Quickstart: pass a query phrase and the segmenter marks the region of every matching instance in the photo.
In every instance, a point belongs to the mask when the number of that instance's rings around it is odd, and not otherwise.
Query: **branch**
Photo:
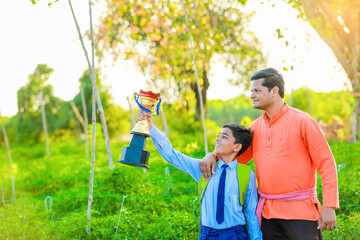
[[[333,37],[326,33],[323,26],[320,27],[314,24],[314,19],[320,18],[325,21],[328,20],[330,21],[329,16],[326,15],[325,11],[321,12],[317,10],[322,7],[315,5],[315,1],[300,0],[304,11],[307,18],[313,21],[309,21],[312,26],[329,47],[330,47],[340,63],[349,77],[353,75],[353,70],[351,64],[346,56],[349,55],[349,50],[341,49],[341,46],[347,45],[342,42],[341,35],[338,30],[334,32],[336,33]],[[335,26],[331,25],[332,26],[335,28]]]

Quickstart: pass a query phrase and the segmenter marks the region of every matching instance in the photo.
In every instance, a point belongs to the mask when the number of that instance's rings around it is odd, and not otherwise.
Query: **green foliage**
[[[337,227],[335,230],[331,231],[323,231],[323,239],[345,240],[352,239],[358,239],[360,236],[360,227],[359,212],[355,213],[351,213],[350,215],[342,215],[337,217]]]
[[[319,93],[309,90],[309,94],[306,86],[293,91],[293,99],[292,106],[301,110],[308,113],[314,117],[314,119],[323,124],[327,125],[331,124],[341,126],[337,129],[332,130],[337,132],[335,133],[339,139],[348,140],[352,139],[351,134],[352,128],[351,124],[352,120],[351,121],[352,114],[355,108],[355,100],[352,96],[350,91],[342,91],[326,93],[321,92]],[[287,95],[285,97],[285,101],[289,102],[291,96]],[[308,99],[310,95],[311,100]]]
[[[303,87],[293,91],[293,99],[292,106],[310,114],[313,114],[313,117],[317,120],[321,120],[326,123],[330,123],[335,121],[341,123],[347,122],[351,122],[351,115],[354,109],[355,105],[355,100],[351,95],[351,91],[342,91],[326,93],[322,92],[318,93],[311,90],[309,90],[311,102],[309,100],[307,87]],[[289,102],[290,95],[285,96],[285,101]],[[313,108],[313,112],[311,111],[311,107]]]
[[[238,97],[230,99],[225,101],[217,100],[212,100],[208,102],[208,118],[214,120],[220,126],[224,125],[225,123],[232,122],[240,124],[241,123],[245,124],[245,126],[250,126],[251,122],[263,114],[263,111],[256,110],[252,108],[252,100],[247,96],[243,95],[239,95]]]
[[[325,5],[323,0],[285,0],[289,4],[299,11],[299,15],[304,21],[308,21],[326,44],[331,48],[335,56],[347,75],[351,83],[352,90],[356,99],[356,105],[359,106],[355,108],[356,120],[356,131],[360,133],[360,99],[359,95],[360,89],[360,49],[358,48],[359,42],[358,31],[359,33],[358,21],[359,23],[358,12],[359,0],[328,0]]]
[[[133,59],[136,65],[143,71],[149,66],[146,52],[138,46],[145,44],[152,62],[152,68],[150,73],[170,83],[165,83],[164,94],[176,102],[181,101],[188,96],[188,91],[193,90],[197,102],[196,109],[197,118],[199,118],[200,104],[200,99],[197,93],[197,87],[194,74],[195,73],[185,15],[180,2],[170,2],[166,0],[155,1],[147,0],[141,2],[112,0],[107,2],[107,9],[101,20],[95,35],[97,42],[97,53],[101,55],[107,52],[113,55],[115,62],[118,57]],[[208,0],[204,1],[185,2],[185,7],[189,17],[189,25],[194,43],[194,52],[197,64],[199,78],[204,104],[206,105],[206,92],[209,86],[209,73],[211,62],[215,60],[224,62],[235,75],[231,82],[236,85],[248,86],[249,84],[247,80],[252,73],[264,63],[264,59],[259,42],[248,27],[250,16],[240,11],[242,4],[246,1],[218,1]]]
[[[52,153],[50,158],[43,158],[44,147],[40,144],[32,145],[15,146],[13,150],[14,172],[8,172],[8,162],[0,162],[0,186],[4,186],[4,199],[11,199],[11,175],[15,176],[17,202],[13,205],[7,201],[5,207],[0,201],[0,238],[9,239],[130,239],[195,239],[197,235],[200,205],[197,199],[197,184],[191,177],[166,163],[148,139],[147,150],[151,152],[149,164],[150,169],[145,172],[140,168],[115,163],[115,169],[109,171],[105,145],[101,139],[97,140],[95,171],[94,196],[92,207],[91,236],[86,234],[90,160],[85,158],[83,148],[79,146],[75,138],[70,136],[68,138],[57,142],[51,149]],[[359,179],[360,166],[356,160],[359,155],[359,144],[331,141],[329,143],[338,164],[344,164],[338,173],[341,208],[337,210],[338,227],[336,231],[324,232],[325,239],[355,239],[359,237],[359,207],[349,206],[358,204],[360,188],[354,183]],[[202,136],[191,133],[172,131],[170,138],[174,148],[197,158],[203,158]],[[214,132],[209,134],[208,138],[210,142],[214,140],[220,128],[211,121],[207,123],[210,130]],[[113,154],[117,155],[123,146],[129,146],[127,142],[112,143]],[[46,196],[51,196],[53,202],[51,211],[45,209],[44,200]],[[319,199],[322,199],[321,182],[318,178],[318,189]],[[6,150],[4,146],[0,150],[0,158],[6,158]],[[116,229],[121,208],[121,216],[117,233]],[[165,174],[165,167],[169,167],[170,176]],[[254,169],[253,160],[249,165]]]
[[[48,84],[48,80],[51,76],[53,69],[49,68],[46,64],[39,64],[36,68],[33,73],[29,75],[29,79],[25,86],[20,88],[17,95],[18,101],[18,113],[12,117],[3,119],[3,123],[5,124],[9,141],[12,144],[34,144],[44,141],[43,125],[41,115],[40,92],[40,87],[39,82],[41,81],[43,90],[46,118],[48,131],[53,141],[57,139],[66,138],[66,136],[76,136],[80,145],[83,140],[83,129],[73,110],[69,101],[65,101],[53,95],[53,87]],[[107,87],[102,85],[101,82],[99,71],[96,71],[97,83],[106,120],[110,137],[116,137],[121,134],[128,133],[130,129],[130,113],[113,103],[113,99]],[[80,86],[84,91],[87,112],[88,122],[91,123],[92,117],[92,84],[89,72],[87,69],[79,79]],[[83,110],[81,97],[80,92],[74,98],[74,103],[81,115],[83,115]],[[4,142],[3,137],[0,140],[0,147]],[[100,122],[100,118],[97,113],[97,122]],[[1,134],[3,129],[0,129]]]
[[[42,209],[40,210],[36,203],[32,202],[21,202],[23,203],[14,205],[8,204],[4,207],[0,207],[0,239],[56,239],[51,236],[52,232],[48,225],[49,213]]]

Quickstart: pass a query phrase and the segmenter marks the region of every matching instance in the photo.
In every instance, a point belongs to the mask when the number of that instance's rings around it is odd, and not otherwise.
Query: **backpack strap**
[[[239,188],[239,201],[241,206],[243,206],[242,210],[245,218],[245,226],[246,232],[248,232],[248,228],[247,224],[246,213],[245,215],[246,204],[244,204],[246,199],[246,193],[248,188],[250,177],[250,170],[251,170],[250,166],[245,165],[243,164],[237,163],[237,177]],[[201,174],[200,180],[198,186],[198,190],[200,202],[201,204],[204,193],[209,182],[209,180],[205,180]],[[201,210],[200,209],[199,230],[199,239],[200,239],[202,232],[201,214]]]
[[[243,206],[246,199],[246,195],[249,183],[250,177],[250,172],[251,168],[250,166],[239,163],[237,165],[237,176],[239,188],[239,201],[241,206]]]
[[[200,202],[201,202],[204,195],[204,193],[208,184],[209,180],[205,180],[202,175],[201,175],[198,187],[198,191]]]
[[[250,166],[238,163],[237,166],[237,176],[239,188],[239,202],[242,207],[246,199],[246,194],[249,183],[250,175]],[[200,201],[202,201],[203,196],[209,181],[210,180],[205,180],[201,175],[198,187],[198,192]]]

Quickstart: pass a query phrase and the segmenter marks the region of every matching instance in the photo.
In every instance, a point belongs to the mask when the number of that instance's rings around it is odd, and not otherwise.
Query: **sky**
[[[0,9],[0,18],[2,33],[2,37],[0,41],[0,64],[1,68],[0,109],[2,115],[11,116],[17,113],[17,91],[28,82],[28,77],[35,69],[38,63],[44,63],[55,70],[51,76],[48,83],[54,86],[54,95],[65,100],[71,100],[79,90],[79,84],[78,80],[87,67],[87,63],[78,36],[74,21],[67,1],[63,0],[55,3],[49,8],[44,0],[36,5],[32,5],[30,0],[20,1],[5,1]],[[255,12],[250,27],[263,44],[265,54],[268,56],[268,66],[276,68],[283,73],[285,81],[285,92],[290,94],[291,90],[305,85],[318,92],[322,91],[327,92],[349,88],[349,82],[344,72],[331,51],[311,27],[308,23],[296,18],[296,11],[281,1],[272,1],[276,3],[272,8],[273,2],[249,0],[244,10],[249,13]],[[130,60],[121,60],[114,64],[110,60],[102,70],[106,75],[104,82],[109,87],[115,102],[124,108],[128,108],[126,97],[131,97],[132,93],[139,90],[149,76],[144,76],[138,72]],[[237,96],[240,92],[239,88],[230,86],[226,80],[230,74],[222,64],[215,64],[211,70],[210,86],[208,90],[208,99],[227,99]],[[82,34],[89,29],[89,12],[88,1],[74,0],[72,2]],[[103,6],[93,5],[93,23],[97,25]],[[290,47],[285,47],[285,39],[278,39],[275,31],[279,28],[289,42]],[[284,71],[283,67],[289,68],[294,65],[294,71]],[[89,54],[91,53],[89,42],[86,40],[86,47]],[[309,41],[305,40],[307,35],[311,36]],[[293,45],[297,45],[294,50]]]

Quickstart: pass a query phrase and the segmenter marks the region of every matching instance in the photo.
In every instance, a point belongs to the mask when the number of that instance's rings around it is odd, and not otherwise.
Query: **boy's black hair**
[[[224,125],[223,124],[223,128],[228,128],[233,131],[232,132],[232,133],[235,139],[235,144],[237,143],[241,143],[242,145],[242,147],[237,156],[238,156],[247,150],[247,149],[250,145],[252,140],[252,136],[251,129],[249,128],[247,128],[238,124],[232,123],[228,123]]]

